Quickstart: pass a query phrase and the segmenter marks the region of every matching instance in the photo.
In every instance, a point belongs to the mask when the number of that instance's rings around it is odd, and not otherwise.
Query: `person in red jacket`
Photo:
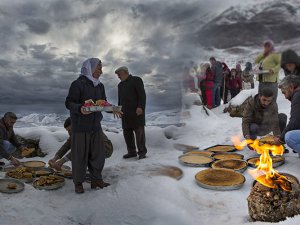
[[[239,93],[242,88],[242,82],[241,78],[237,75],[237,71],[234,67],[232,70],[231,68],[231,75],[229,79],[227,81],[227,85],[226,85],[229,90],[230,90],[231,98],[233,98]]]
[[[205,63],[203,66],[203,74],[204,72],[203,80],[202,80],[205,92],[205,100],[206,106],[210,109],[214,108],[213,107],[213,97],[214,97],[213,93],[214,79],[214,75],[212,71],[209,63]]]

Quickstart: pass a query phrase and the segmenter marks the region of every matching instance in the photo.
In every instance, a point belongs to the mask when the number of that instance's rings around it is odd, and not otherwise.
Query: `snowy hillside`
[[[235,46],[247,46],[260,45],[263,40],[270,38],[276,42],[280,42],[300,37],[300,30],[298,25],[300,22],[300,2],[295,0],[281,1],[277,0],[273,1],[255,1],[251,4],[236,6],[232,6],[219,15],[214,18],[203,26],[198,33],[199,43],[206,47],[227,48]]]

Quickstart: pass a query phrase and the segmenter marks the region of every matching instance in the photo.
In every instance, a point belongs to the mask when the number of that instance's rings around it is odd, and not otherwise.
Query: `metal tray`
[[[202,155],[206,156],[213,157],[214,153],[212,152],[205,151],[201,151],[197,150],[199,151],[185,151],[184,154],[187,155]]]
[[[30,183],[34,180],[33,176],[32,178],[25,178],[19,179],[12,177],[11,177],[6,174],[5,176],[6,178],[18,180],[25,183]]]
[[[35,171],[35,172],[40,171],[45,171],[48,173],[46,174],[37,175],[39,174],[33,174],[36,176],[34,177],[47,176],[54,173],[54,170],[48,167],[49,168],[40,168],[36,170]]]
[[[245,183],[246,179],[242,174],[232,170],[229,170],[235,173],[237,173],[242,176],[244,181],[240,184],[233,185],[229,186],[216,186],[210,185],[200,182],[196,179],[197,174],[202,172],[203,170],[199,172],[195,175],[195,177],[196,183],[201,187],[207,189],[219,191],[228,191],[237,190],[243,187],[244,183]],[[213,169],[209,168],[211,169],[205,169],[208,170],[227,170],[229,169]]]
[[[38,179],[35,179],[32,184],[34,188],[41,190],[55,190],[60,188],[64,186],[65,185],[65,181],[53,184],[54,185],[48,186],[39,186],[36,184],[37,180]]]
[[[245,163],[245,166],[243,168],[239,169],[231,169],[232,170],[237,172],[242,173],[247,169],[248,165],[247,161],[239,159],[230,159],[231,160],[233,160],[240,161]],[[229,160],[229,159],[222,159],[224,160],[218,160],[211,164],[211,167],[214,169],[220,169],[218,168],[214,168],[214,163],[218,163],[220,162]],[[225,169],[229,169],[231,168],[223,168]]]
[[[188,156],[197,158],[198,157],[205,157],[211,159],[211,162],[207,163],[201,163],[203,164],[197,163],[191,163],[185,162],[181,160],[182,157],[187,156],[186,154],[179,156],[178,159],[181,164],[185,166],[196,167],[209,167],[211,164],[212,163],[214,162],[214,158],[212,157],[201,155],[189,155]]]
[[[226,154],[231,155],[235,155],[239,157],[240,158],[231,158],[234,159],[244,159],[244,155],[238,153],[226,152],[221,152],[213,153],[212,151],[212,157],[216,159],[217,160],[222,160],[214,157],[218,155],[228,155]],[[230,159],[229,157],[228,159]]]
[[[8,172],[15,169],[16,167],[13,165],[6,165],[2,167],[0,167],[0,172]]]
[[[186,152],[190,151],[199,150],[199,147],[190,145],[183,144],[177,143],[176,143],[173,145],[175,149]]]
[[[109,112],[116,111],[120,112],[122,108],[122,106],[86,106],[88,107],[83,107],[83,110],[87,112],[92,112],[107,111]]]
[[[25,186],[24,183],[16,179],[8,178],[3,178],[5,179],[0,179],[0,192],[11,194],[13,193],[17,193],[23,191]],[[7,185],[10,183],[14,183],[18,186],[17,187],[16,189],[11,189],[7,188]]]
[[[273,168],[276,168],[284,164],[285,162],[285,157],[283,156],[280,157],[284,157],[284,160],[276,162],[273,162]],[[246,160],[249,166],[255,168],[256,168],[255,164],[249,163],[249,160],[256,158],[259,158],[259,156],[255,157],[248,158],[247,160]],[[275,157],[277,156],[274,156],[271,158]]]
[[[229,152],[233,152],[238,150],[232,145],[216,145],[209,147],[203,150],[206,151],[210,151],[208,150],[214,147],[223,146],[232,146],[232,150],[222,151],[217,151],[209,150],[212,152],[218,153],[223,152],[221,153]]]
[[[22,166],[29,168],[33,170],[40,170],[40,169],[45,167],[46,163],[42,161],[25,161],[27,162],[22,162]],[[38,165],[33,165],[35,166],[31,165],[31,164],[35,163]]]

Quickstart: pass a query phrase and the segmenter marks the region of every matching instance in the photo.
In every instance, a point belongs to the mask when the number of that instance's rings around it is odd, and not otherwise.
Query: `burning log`
[[[250,217],[254,221],[277,222],[284,220],[288,217],[292,217],[300,214],[300,188],[299,181],[293,176],[288,174],[284,174],[287,178],[291,186],[291,190],[287,191],[281,188],[280,185],[276,185],[276,188],[271,188],[264,185],[259,182],[254,181],[254,184],[250,193],[247,199],[248,203],[248,208]]]

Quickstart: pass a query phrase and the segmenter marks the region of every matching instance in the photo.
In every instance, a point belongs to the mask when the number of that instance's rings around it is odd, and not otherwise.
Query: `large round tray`
[[[184,154],[187,155],[202,155],[210,157],[214,154],[213,152],[205,151],[185,151]]]
[[[236,151],[236,150],[235,146],[229,145],[217,145],[210,147],[206,149],[204,149],[204,150],[216,153],[219,152],[231,152]]]
[[[38,186],[36,183],[38,179],[35,179],[32,184],[34,188],[41,190],[53,190],[58,189],[64,186],[65,184],[65,180],[63,180],[63,182],[56,183],[50,186]],[[63,177],[62,179],[64,179]]]
[[[17,193],[23,191],[25,186],[24,183],[16,179],[8,178],[3,178],[5,179],[0,179],[0,192],[12,194],[10,193]],[[11,189],[7,188],[7,185],[10,183],[14,183],[18,186],[17,187],[16,189]]]
[[[185,154],[178,157],[179,161],[182,165],[194,167],[201,167],[210,166],[210,165],[214,160],[214,158],[202,155],[191,155]]]
[[[219,153],[215,153],[211,156],[217,160],[228,159],[244,159],[244,155],[236,153],[230,152],[217,152]]]
[[[201,171],[196,174],[195,177],[197,184],[201,187],[208,189],[222,191],[227,191],[240,189],[244,184],[246,180],[244,176],[240,173],[232,170],[226,169],[213,169],[209,168]]]
[[[27,167],[34,170],[39,170],[41,168],[45,167],[46,163],[42,161],[25,161],[27,162],[23,162],[22,165],[25,167]]]
[[[37,169],[33,172],[35,172],[35,177],[46,176],[47,176],[54,173],[54,170],[48,167],[49,168],[41,168]]]
[[[174,146],[175,149],[182,151],[188,151],[199,150],[199,147],[190,145],[175,143]]]
[[[272,156],[273,164],[273,168],[276,168],[284,164],[285,162],[285,157],[283,156]],[[259,160],[259,156],[256,157],[252,157],[247,159],[248,164],[251,168],[252,167],[256,168],[255,163],[250,162],[255,159]],[[279,160],[279,159],[283,159],[281,160]],[[277,161],[276,159],[277,159],[278,159]]]
[[[220,169],[224,168],[225,169],[229,169],[233,170],[237,172],[243,173],[247,168],[248,164],[245,160],[237,159],[225,159],[223,160],[218,160],[213,163],[212,163],[211,167],[214,169]],[[235,166],[239,166],[240,167],[235,167]]]
[[[8,178],[19,180],[19,181],[27,183],[31,183],[34,179],[34,175],[33,173],[31,178],[19,178],[21,179],[13,177],[9,175],[9,172],[13,170],[8,170],[10,171],[6,172],[5,177]],[[15,169],[17,169],[16,167]]]

